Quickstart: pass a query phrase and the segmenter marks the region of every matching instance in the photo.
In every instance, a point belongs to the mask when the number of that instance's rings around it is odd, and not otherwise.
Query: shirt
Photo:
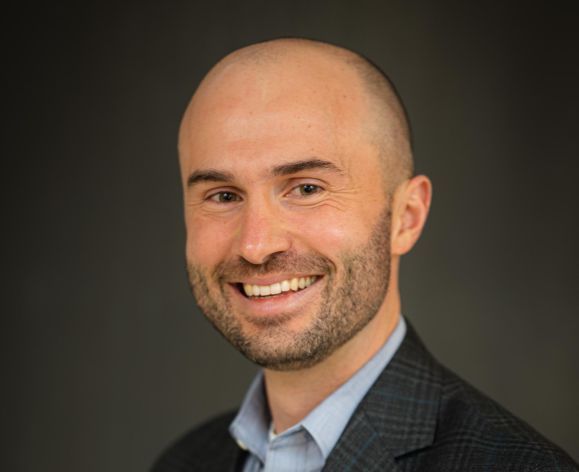
[[[272,427],[264,389],[263,372],[259,372],[250,386],[239,411],[229,429],[231,434],[241,448],[249,452],[243,472],[313,472],[321,470],[355,410],[357,406],[398,349],[406,333],[406,324],[402,316],[400,321],[380,350],[347,381],[325,399],[301,421],[282,433],[274,434]]]

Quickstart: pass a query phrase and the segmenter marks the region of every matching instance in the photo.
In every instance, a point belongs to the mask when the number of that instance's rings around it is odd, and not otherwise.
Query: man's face
[[[201,310],[222,334],[252,361],[269,368],[283,370],[304,368],[319,362],[355,335],[382,309],[388,287],[390,259],[390,207],[376,147],[370,143],[363,127],[365,96],[355,88],[344,88],[344,78],[323,77],[323,87],[314,80],[286,71],[269,70],[258,75],[246,67],[223,72],[199,91],[183,123],[180,145],[185,201],[187,267],[193,292]]]

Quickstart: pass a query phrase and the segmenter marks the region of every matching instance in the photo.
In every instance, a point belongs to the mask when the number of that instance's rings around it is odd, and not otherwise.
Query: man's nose
[[[246,261],[256,265],[265,263],[273,254],[287,251],[291,246],[291,241],[289,233],[284,227],[283,221],[280,213],[264,202],[256,203],[245,207],[238,235],[238,252]]]

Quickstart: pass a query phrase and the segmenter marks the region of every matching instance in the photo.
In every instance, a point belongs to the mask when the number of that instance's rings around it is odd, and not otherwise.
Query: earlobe
[[[410,251],[419,238],[426,221],[431,203],[432,191],[432,185],[430,180],[425,175],[418,175],[405,182],[397,189],[393,203],[392,250],[392,255],[402,255]]]

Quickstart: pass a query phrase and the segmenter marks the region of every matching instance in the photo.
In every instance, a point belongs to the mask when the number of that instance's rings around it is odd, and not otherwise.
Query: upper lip
[[[294,274],[290,275],[272,275],[264,277],[251,277],[241,280],[236,280],[229,283],[235,284],[239,283],[243,284],[258,285],[270,285],[281,282],[285,280],[290,280],[294,278],[317,277],[321,277],[320,274]]]

